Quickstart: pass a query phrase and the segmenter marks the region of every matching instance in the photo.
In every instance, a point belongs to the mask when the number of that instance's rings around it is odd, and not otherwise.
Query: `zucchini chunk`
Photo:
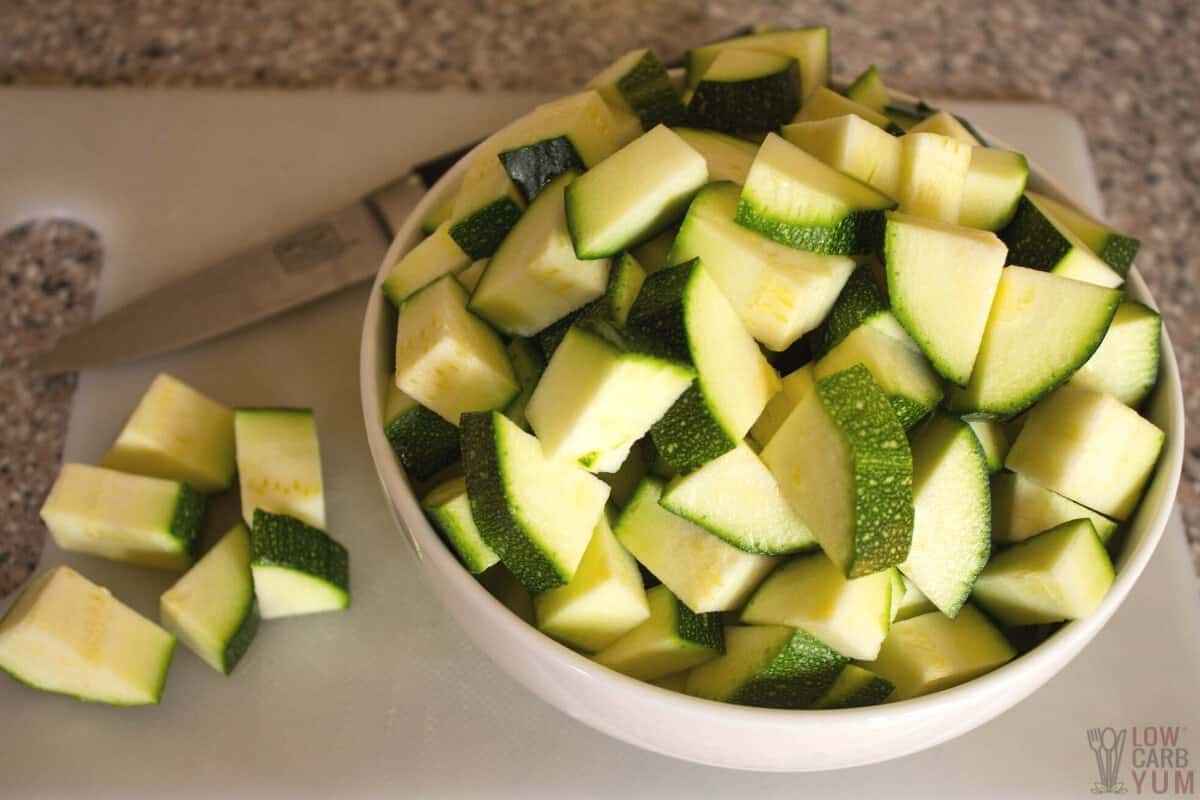
[[[803,397],[762,453],[762,459],[775,476],[791,505],[812,531],[824,551],[848,577],[861,577],[901,563],[908,555],[913,523],[912,460],[907,438],[888,399],[866,368],[860,364],[816,381],[816,390]]]
[[[647,456],[645,445],[648,439],[643,439],[634,445],[628,456],[616,472],[599,474],[600,478],[611,487],[609,501],[619,509],[623,509],[632,497],[638,486],[648,473],[651,464]]]
[[[740,190],[734,182],[710,183],[693,199],[668,258],[674,264],[698,257],[736,311],[747,331],[773,351],[785,350],[805,333],[813,329],[825,318],[855,267],[853,260],[844,256],[828,256],[796,250],[777,243],[735,222]]]
[[[608,497],[610,487],[578,466],[546,458],[539,441],[501,414],[493,411],[464,414],[461,426],[464,471],[472,517],[484,541],[530,592],[540,592],[569,584],[577,570]]]
[[[899,210],[905,213],[949,223],[956,223],[960,215],[963,192],[972,154],[972,146],[936,133],[909,132],[900,138],[901,154],[898,187]]]
[[[1045,270],[1059,276],[1111,288],[1119,287],[1123,282],[1122,276],[1102,260],[1074,233],[1049,210],[1042,197],[1026,192],[1018,202],[1014,217],[999,234],[1009,247],[1008,263]]]
[[[1037,193],[1029,192],[1028,197],[1075,235],[1102,260],[1123,278],[1127,276],[1140,246],[1138,239],[1118,232],[1067,204]]]
[[[250,536],[250,564],[260,613],[263,619],[268,619],[348,609],[350,604],[349,557],[346,548],[322,531],[292,516],[267,512],[258,507],[254,512]]]
[[[444,222],[431,234],[406,253],[390,270],[381,287],[384,294],[397,307],[411,294],[446,274],[459,272],[470,265],[471,259],[450,235],[450,222]]]
[[[672,246],[678,230],[676,226],[670,226],[657,235],[631,248],[629,252],[643,268],[647,275],[653,273],[672,265],[668,262],[668,255]]]
[[[1116,522],[1077,503],[1040,486],[1017,473],[1004,472],[993,476],[991,483],[992,531],[993,542],[1012,543],[1023,541],[1037,534],[1075,519],[1088,519],[1102,542],[1108,543],[1117,527]]]
[[[689,117],[700,127],[731,133],[748,133],[775,130],[795,115],[799,107],[800,79],[799,69],[795,59],[772,53],[748,50],[726,49],[717,56],[694,88],[688,104]]]
[[[632,447],[692,384],[696,372],[686,363],[659,356],[607,322],[588,320],[573,325],[555,352],[529,401],[527,416],[548,457],[576,462],[593,472],[615,472],[625,461]]]
[[[456,191],[449,193],[433,208],[422,222],[421,229],[422,234],[426,236],[433,234],[441,223],[450,221],[454,205]]]
[[[546,362],[550,359],[570,328],[576,323],[591,320],[611,322],[619,328],[623,328],[633,304],[645,280],[646,273],[638,259],[628,252],[622,252],[612,259],[605,294],[546,327],[535,336]]]
[[[527,407],[534,391],[541,379],[546,365],[540,349],[532,340],[516,337],[509,342],[506,349],[520,389],[519,394],[504,408],[504,414],[525,430],[531,430],[527,415]]]
[[[1011,222],[1027,183],[1029,170],[1027,161],[1022,154],[997,148],[977,147],[972,150],[966,178],[964,182],[958,224],[990,231],[1000,231]]]
[[[953,619],[967,599],[978,575],[988,561],[991,542],[991,520],[989,476],[985,456],[967,423],[938,411],[917,431],[912,440],[914,517],[911,547],[908,556],[899,568],[943,614]]]
[[[899,341],[915,353],[921,353],[921,349],[912,339],[890,311],[886,293],[875,280],[870,266],[863,265],[857,268],[851,275],[827,316],[812,337],[813,354],[817,357],[822,357],[839,344],[860,325],[866,325]]]
[[[449,234],[470,259],[486,259],[492,255],[523,213],[525,205],[524,199],[505,171],[503,165],[493,152],[494,161],[482,158],[469,165],[456,195],[451,214]]]
[[[790,507],[774,477],[751,447],[743,443],[694,471],[671,481],[659,501],[664,508],[690,521],[744,551],[769,555],[786,554],[815,549],[817,544],[808,528]],[[737,487],[737,503],[732,503],[726,494],[730,487]]]
[[[181,482],[134,475],[76,463],[64,464],[41,509],[40,515],[58,546],[67,551],[82,552],[118,561],[156,568],[180,570],[192,565],[195,542],[204,517],[206,503],[205,496]]]
[[[883,225],[882,211],[894,207],[894,200],[849,176],[839,172],[775,134],[767,135],[750,169],[735,218],[738,223],[793,248],[831,255],[849,255],[877,252]]]
[[[465,478],[460,476],[446,481],[429,492],[421,502],[422,508],[435,526],[446,538],[469,572],[477,575],[486,571],[499,562],[499,557],[483,539],[474,521],[468,496]]]
[[[292,516],[314,527],[323,528],[325,524],[325,505],[319,443],[314,415],[311,409],[289,408],[240,408],[235,411],[235,426],[239,480],[241,492],[242,518],[252,525],[256,509]]]
[[[896,569],[893,573],[893,586],[891,612],[892,623],[904,620],[937,610],[933,603],[925,596],[915,584]]]
[[[234,451],[233,412],[228,408],[210,399],[186,384],[166,374],[158,374],[100,464],[114,470],[187,483],[201,492],[222,491],[232,485],[235,466]]]
[[[763,32],[722,41],[689,50],[686,59],[685,87],[695,89],[719,54],[728,49],[749,50],[772,53],[795,59],[799,65],[800,79],[798,99],[802,100],[813,93],[818,87],[827,85],[831,74],[830,33],[828,27],[811,27],[798,29]]]
[[[888,680],[854,664],[847,664],[827,692],[813,704],[814,708],[832,709],[861,707],[880,704],[886,700],[892,692],[894,687]]]
[[[655,273],[646,280],[626,322],[631,335],[644,342],[656,342],[666,356],[691,364],[698,374],[695,382],[650,430],[659,453],[676,471],[687,472],[730,450],[740,443],[780,384],[778,378],[716,284],[697,258],[684,264]]]
[[[1003,269],[969,382],[965,388],[950,389],[947,403],[952,410],[996,417],[1009,417],[1020,413],[1064,381],[1090,358],[1100,345],[1121,300],[1121,292],[1029,268],[1010,266]]]
[[[1048,489],[1117,520],[1124,520],[1133,512],[1158,459],[1165,439],[1162,430],[1110,395],[1064,386],[1035,406],[1008,454],[1005,466]]]
[[[1137,408],[1149,394],[1157,382],[1160,358],[1161,318],[1157,312],[1135,301],[1125,300],[1119,306],[1104,338],[1097,350],[1071,378],[1067,385],[1108,393],[1130,407]]]
[[[903,700],[928,694],[958,685],[988,672],[1006,663],[1016,656],[1016,651],[999,630],[969,602],[953,620],[936,611],[894,623],[877,659],[862,665],[892,683],[896,689],[890,699]]]
[[[393,382],[389,386],[384,415],[384,432],[399,462],[409,476],[416,481],[425,481],[459,460],[459,435],[458,428],[401,391]]]
[[[788,562],[771,574],[751,597],[740,617],[742,624],[783,625],[802,629],[847,658],[868,660],[875,657],[889,630],[892,587],[894,570],[886,570],[848,580],[831,560],[822,553],[813,553]]]
[[[782,626],[765,626],[727,626],[725,630],[725,654],[690,670],[686,686],[687,693],[694,696],[736,704],[777,708],[808,708],[827,692],[847,663],[847,659],[803,630]]]
[[[117,600],[108,590],[95,584],[69,567],[61,566],[39,576],[28,585],[0,622],[0,668],[22,683],[42,691],[71,695],[83,701],[125,706],[156,704],[160,701],[175,646],[175,637]]]
[[[208,665],[226,675],[231,673],[253,641],[259,625],[259,616],[251,570],[250,537],[245,525],[239,522],[185,574],[160,597],[160,617],[163,625]]]
[[[648,619],[650,612],[637,563],[617,540],[602,513],[574,576],[568,584],[539,594],[533,598],[538,628],[553,638],[583,652],[595,652],[606,647]]]
[[[1092,613],[1106,595],[1114,579],[1114,569],[1108,554],[1089,520],[1077,518],[1012,546],[994,557],[979,577],[973,595],[975,602],[1003,624],[1014,626],[1035,625],[1083,618]]]
[[[405,393],[453,425],[457,425],[464,412],[506,407],[519,392],[519,387],[505,348],[495,331],[467,310],[467,292],[450,276],[445,276],[409,298],[401,309],[397,325],[395,383]]]
[[[494,254],[470,298],[468,308],[509,335],[530,336],[605,293],[610,265],[607,258],[585,261],[580,260],[573,249],[564,212],[564,192],[576,173],[563,173],[542,191]]]
[[[781,379],[781,388],[772,397],[750,430],[750,436],[760,449],[766,446],[801,399],[812,390],[815,382],[812,365],[810,364],[798,368]]]
[[[753,143],[737,137],[710,130],[704,130],[695,128],[675,127],[673,131],[705,158],[708,171],[708,179],[713,182],[730,181],[739,185],[743,185],[758,148]]]
[[[802,123],[827,120],[848,115],[855,115],[873,125],[890,133],[890,122],[885,115],[825,87],[821,87],[805,100],[803,106],[791,121],[795,123]]]
[[[889,197],[898,197],[901,153],[900,139],[856,114],[846,114],[841,116],[790,124],[783,127],[782,134],[785,139],[837,170],[850,176]]]
[[[595,661],[616,671],[643,681],[656,681],[682,672],[716,657],[724,651],[724,634],[720,613],[695,614],[663,584],[645,591],[650,615],[645,621],[608,645],[594,656]]]
[[[598,74],[587,84],[587,88],[596,90],[610,106],[622,109],[637,116],[644,130],[648,131],[659,124],[672,125],[682,124],[686,116],[686,110],[667,70],[650,49],[639,49],[626,53]]]
[[[996,421],[982,418],[964,420],[971,429],[983,451],[989,472],[994,474],[1003,470],[1005,458],[1011,444],[1002,424]]]
[[[616,535],[624,547],[695,614],[738,609],[757,585],[778,564],[779,558],[745,552],[661,506],[659,501],[663,493],[662,481],[646,477],[614,526]]]
[[[973,370],[1004,264],[1007,250],[1003,242],[991,233],[889,211],[884,236],[884,258],[887,272],[888,292],[895,316],[942,376],[961,386],[968,383]]]
[[[581,259],[600,259],[612,256],[651,237],[680,217],[693,196],[708,180],[706,158],[668,128],[660,125],[619,150],[603,162],[572,181],[565,194],[566,222],[576,255]]]
[[[487,266],[489,259],[480,259],[471,262],[466,268],[459,271],[455,274],[457,280],[469,294],[473,292]]]
[[[872,65],[859,74],[847,89],[846,96],[852,100],[877,112],[882,114],[890,102],[890,94],[876,66]]]
[[[954,115],[944,111],[938,111],[926,117],[907,130],[911,133],[917,133],[922,132],[938,134],[975,147],[982,144],[963,123]]]

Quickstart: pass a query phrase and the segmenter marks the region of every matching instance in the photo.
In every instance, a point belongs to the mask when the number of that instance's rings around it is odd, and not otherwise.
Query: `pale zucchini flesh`
[[[830,118],[790,124],[783,127],[782,134],[784,138],[834,168],[868,185],[887,196],[897,197],[899,185],[901,146],[898,138],[857,114],[846,114]]]
[[[442,532],[469,572],[480,575],[499,562],[499,557],[483,539],[474,521],[467,492],[465,478],[459,476],[442,483],[429,492],[422,501],[422,507],[436,527]]]
[[[662,584],[645,591],[650,617],[596,654],[596,662],[634,678],[653,682],[685,671],[720,655],[724,648],[721,615],[717,613],[695,614]]]
[[[958,224],[990,231],[1000,231],[1012,220],[1027,183],[1029,171],[1028,162],[1022,154],[997,148],[975,147],[972,152],[967,174],[964,184]]]
[[[1118,308],[1100,346],[1070,379],[1069,385],[1108,393],[1130,407],[1137,408],[1157,383],[1160,362],[1161,318],[1156,311],[1135,301],[1125,299]]]
[[[1013,543],[1021,541],[1075,519],[1088,519],[1102,542],[1109,542],[1117,527],[1116,522],[1069,499],[1042,487],[1017,473],[1005,472],[994,476],[991,481],[992,529],[993,542],[1001,543]]]
[[[267,512],[259,508],[254,513],[250,534],[250,564],[259,611],[263,619],[268,619],[343,610],[350,607],[349,555],[347,549],[326,533],[292,516]]]
[[[1102,260],[1073,232],[1053,214],[1040,196],[1026,192],[1019,200],[1013,218],[1000,233],[1009,248],[1009,263],[1045,270],[1060,276],[1111,288],[1119,287],[1123,282],[1122,276]]]
[[[319,529],[325,528],[325,503],[320,451],[315,418],[312,409],[296,408],[240,408],[235,410],[235,426],[239,480],[243,521],[252,526],[256,510],[288,515]]]
[[[899,210],[912,215],[955,224],[960,216],[963,191],[971,159],[972,146],[936,133],[909,132],[900,138],[901,152],[898,192]]]
[[[441,223],[433,232],[405,254],[390,270],[382,285],[382,291],[392,303],[398,306],[411,294],[446,274],[458,272],[470,266],[471,260],[449,233],[451,225],[449,221]]]
[[[704,157],[707,165],[709,182],[730,181],[740,185],[744,183],[757,150],[754,144],[738,137],[714,131],[696,128],[674,127],[673,131]]]
[[[876,66],[872,65],[858,75],[847,89],[845,94],[848,98],[877,112],[883,113],[889,103],[890,94]]]
[[[1073,233],[1121,277],[1127,276],[1140,246],[1138,239],[1121,233],[1085,214],[1072,206],[1041,194],[1029,192],[1030,197]]]
[[[751,429],[750,435],[760,449],[766,446],[785,421],[801,398],[813,389],[815,381],[811,364],[798,368],[781,379],[781,388],[770,400]]]
[[[848,115],[854,115],[881,129],[889,128],[889,121],[885,115],[825,87],[819,87],[811,96],[806,99],[800,111],[791,122],[798,123],[827,120]]]

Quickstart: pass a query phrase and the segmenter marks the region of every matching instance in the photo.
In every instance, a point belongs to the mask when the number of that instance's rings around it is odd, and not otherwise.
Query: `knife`
[[[179,349],[227,333],[373,277],[397,231],[427,191],[443,175],[472,148],[472,144],[416,165],[409,173],[378,188],[350,206],[325,214],[274,240],[264,242],[145,295],[59,340],[53,349],[34,358],[30,366],[37,372],[56,373],[117,364]]]

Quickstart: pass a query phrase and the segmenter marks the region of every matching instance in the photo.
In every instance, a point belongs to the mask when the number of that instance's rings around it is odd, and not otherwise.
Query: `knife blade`
[[[180,349],[241,328],[370,278],[376,273],[396,231],[432,185],[475,145],[469,145],[416,165],[408,174],[389,182],[353,204],[317,218],[280,237],[256,245],[143,296],[59,340],[51,350],[35,357],[30,366],[34,371],[50,373],[113,365]]]

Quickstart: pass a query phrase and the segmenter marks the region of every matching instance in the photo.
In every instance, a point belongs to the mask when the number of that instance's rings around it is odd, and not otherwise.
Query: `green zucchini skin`
[[[1011,221],[999,234],[1009,249],[1006,263],[1046,270],[1053,269],[1072,249],[1071,243],[1059,233],[1054,224],[1023,194],[1018,202],[1017,209]]]
[[[582,173],[587,167],[571,140],[563,135],[530,144],[500,153],[499,157],[506,171],[518,188],[527,202],[531,202],[543,188],[564,172],[572,171]]]
[[[694,383],[678,399],[663,417],[651,427],[650,435],[663,459],[676,471],[684,474],[700,467],[737,446],[711,414],[700,386]]]
[[[187,553],[194,556],[199,532],[205,517],[207,502],[206,495],[200,493],[182,482],[169,530],[172,536],[179,540]]]
[[[237,630],[226,644],[222,657],[223,671],[226,675],[230,674],[249,648],[256,635],[259,628],[261,619],[255,597],[251,595],[248,608]]]
[[[814,331],[812,339],[814,356],[818,358],[829,352],[851,332],[866,320],[889,309],[886,299],[872,276],[869,267],[859,267],[853,272],[821,326]]]
[[[425,406],[418,404],[385,424],[385,434],[397,458],[409,476],[418,481],[427,480],[443,469],[459,460],[460,446],[459,429]]]
[[[735,82],[701,81],[697,86],[688,106],[690,121],[698,127],[734,134],[776,130],[791,119],[799,109],[799,67],[793,60],[788,67],[780,72]]]
[[[882,244],[885,219],[883,210],[860,210],[851,212],[831,226],[805,226],[792,224],[760,213],[755,206],[743,199],[739,204],[735,217],[737,223],[762,233],[769,238],[797,249],[828,255],[857,254],[871,254],[879,252]]]
[[[522,215],[522,210],[511,197],[503,197],[475,211],[452,225],[450,235],[455,241],[472,260],[489,258],[494,254],[500,243]]]
[[[617,89],[641,122],[643,129],[647,131],[660,124],[671,126],[684,124],[688,114],[671,81],[669,73],[652,51],[647,50],[636,64],[617,81]]]
[[[1127,277],[1140,247],[1140,240],[1123,234],[1113,233],[1106,238],[1104,246],[1095,254],[1112,267],[1122,278]]]
[[[728,703],[773,708],[802,708],[810,706],[829,689],[849,660],[803,630],[797,628],[785,647],[762,669],[728,698]]]
[[[676,614],[676,627],[679,637],[720,654],[724,654],[724,630],[721,614],[712,612],[697,614],[693,612],[677,597],[673,597]]]
[[[251,530],[251,561],[253,565],[283,567],[315,577],[345,592],[349,593],[349,557],[347,549],[322,531],[289,516],[256,509]]]

